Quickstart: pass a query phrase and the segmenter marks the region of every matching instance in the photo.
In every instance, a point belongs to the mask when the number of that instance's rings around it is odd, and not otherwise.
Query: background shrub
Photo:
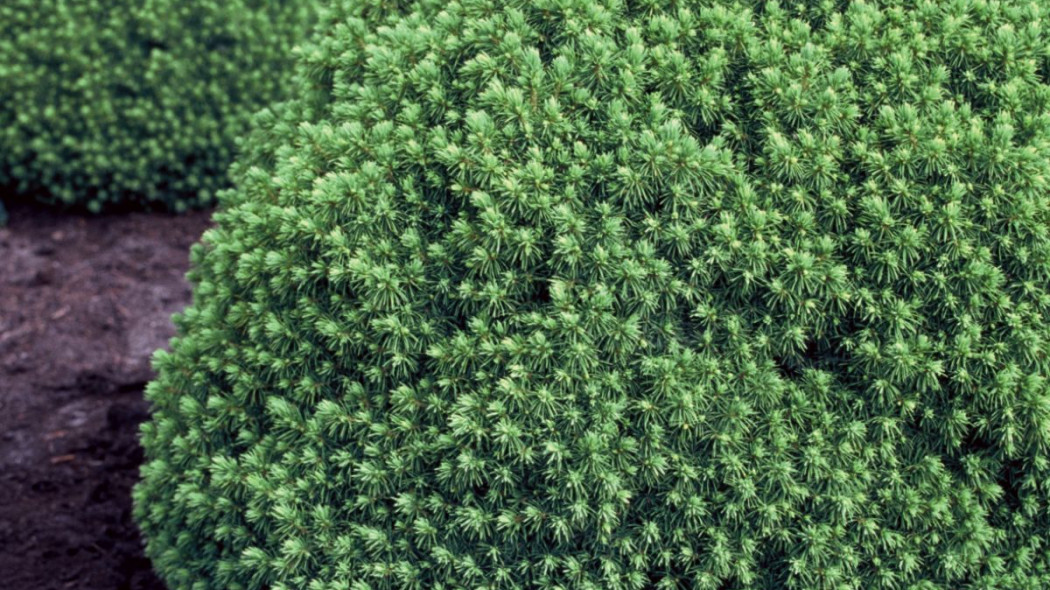
[[[216,191],[228,184],[226,172],[232,159],[237,138],[247,131],[249,114],[285,94],[294,44],[306,33],[316,0],[74,0],[7,0],[0,8],[0,187],[48,201],[83,206],[94,211],[119,203],[179,210],[212,201]]]
[[[1047,384],[1050,298],[1050,123],[1045,2],[627,2],[615,0],[452,1],[402,5],[401,14],[363,16],[356,2],[339,7],[300,63],[301,84],[321,89],[259,118],[261,147],[242,165],[214,228],[194,251],[195,304],[178,320],[181,335],[155,360],[161,376],[148,388],[155,412],[142,431],[148,459],[136,495],[136,513],[156,567],[174,588],[446,589],[1041,589],[1050,585],[1050,395]]]

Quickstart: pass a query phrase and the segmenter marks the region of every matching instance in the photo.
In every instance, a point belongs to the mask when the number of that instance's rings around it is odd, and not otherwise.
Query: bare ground
[[[142,454],[137,441],[139,423],[148,415],[141,391],[152,376],[148,359],[173,333],[170,316],[190,302],[190,291],[185,279],[189,248],[207,227],[210,212],[196,212],[183,216],[138,213],[93,217],[60,213],[35,205],[10,206],[10,226],[0,229],[0,587],[9,590],[48,590],[52,589],[125,590],[162,589],[142,553],[141,542],[130,516],[130,489],[136,479]]]

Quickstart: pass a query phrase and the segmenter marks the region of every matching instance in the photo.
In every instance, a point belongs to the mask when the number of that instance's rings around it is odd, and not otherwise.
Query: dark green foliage
[[[306,33],[317,0],[7,0],[0,4],[0,185],[51,202],[83,206],[95,212],[118,203],[180,210],[212,201],[216,191],[228,185],[227,169],[233,157],[237,138],[247,131],[248,115],[275,98],[286,96],[293,46]]]
[[[174,588],[306,590],[1037,589],[1050,587],[1050,322],[1050,110],[1050,2],[765,2],[573,0],[454,0],[411,4],[384,20],[352,2],[335,12],[299,64],[306,97],[260,117],[259,149],[237,169],[238,183],[194,257],[195,304],[179,318],[180,336],[155,360],[160,376],[148,389],[156,409],[143,431],[147,458],[135,510],[156,567]]]

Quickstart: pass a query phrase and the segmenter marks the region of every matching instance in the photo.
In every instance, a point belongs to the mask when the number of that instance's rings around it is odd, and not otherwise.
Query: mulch
[[[149,414],[141,392],[152,376],[149,359],[174,334],[169,316],[185,307],[192,295],[185,279],[190,247],[209,225],[210,211],[177,216],[149,212],[94,216],[59,212],[39,205],[9,205],[10,224],[0,230],[0,586],[6,590],[82,589],[87,590],[163,590],[142,551],[140,536],[131,518],[130,492],[143,456],[138,443],[138,426]]]

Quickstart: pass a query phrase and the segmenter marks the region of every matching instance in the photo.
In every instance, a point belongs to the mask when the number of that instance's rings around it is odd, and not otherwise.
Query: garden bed
[[[71,215],[32,205],[10,206],[10,225],[0,229],[0,577],[6,590],[90,589],[162,589],[151,571],[131,516],[130,490],[136,479],[142,454],[137,442],[138,425],[148,414],[141,392],[152,375],[148,358],[173,335],[169,316],[189,303],[190,289],[183,276],[188,268],[188,250],[207,226],[210,212],[195,212],[181,217],[139,213],[93,217]]]

